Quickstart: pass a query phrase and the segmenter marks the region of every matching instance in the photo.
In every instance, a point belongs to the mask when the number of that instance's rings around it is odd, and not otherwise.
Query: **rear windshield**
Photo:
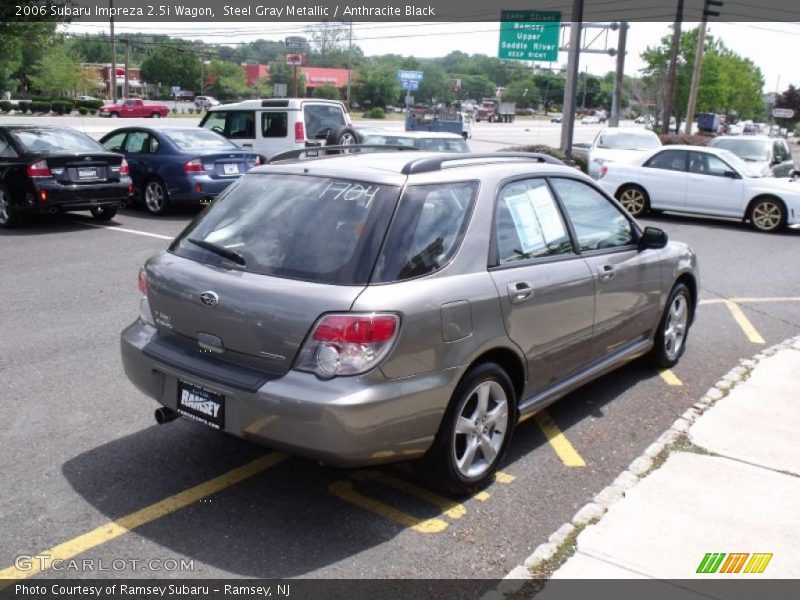
[[[195,130],[186,130],[172,131],[168,129],[161,130],[178,148],[183,150],[196,149],[238,149],[237,146],[220,135],[211,131],[205,130],[199,128]]]
[[[597,144],[598,148],[622,150],[646,150],[655,148],[661,145],[658,137],[654,134],[632,133],[612,133],[608,134],[602,134]]]
[[[79,132],[66,129],[32,129],[28,130],[14,130],[12,134],[18,142],[22,146],[30,153],[35,154],[68,153],[86,153],[109,152],[106,148],[91,138]]]
[[[250,174],[244,176],[222,194],[206,213],[190,224],[169,249],[181,256],[209,264],[263,274],[313,282],[346,285],[362,285],[367,283],[399,194],[399,187],[333,178],[276,174]],[[243,265],[196,245],[199,240],[238,253],[244,261]]]

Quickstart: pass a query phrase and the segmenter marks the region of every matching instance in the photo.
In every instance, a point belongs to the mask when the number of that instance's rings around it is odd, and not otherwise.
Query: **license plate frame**
[[[199,385],[182,380],[178,380],[177,393],[177,412],[188,419],[196,421],[218,430],[223,430],[225,423],[225,395],[209,390]]]
[[[98,179],[98,169],[95,167],[81,167],[77,169],[78,173],[78,179]]]
[[[239,175],[240,171],[238,163],[223,163],[223,175]]]

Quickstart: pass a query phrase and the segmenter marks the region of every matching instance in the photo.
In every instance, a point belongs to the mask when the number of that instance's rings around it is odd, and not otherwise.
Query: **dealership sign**
[[[423,72],[419,71],[399,70],[396,73],[396,77],[399,81],[402,89],[412,91],[418,90],[420,82],[423,80]]]
[[[781,108],[774,108],[771,113],[773,117],[777,118],[790,119],[794,116],[795,113],[793,109]]]
[[[291,50],[301,50],[305,48],[306,44],[306,38],[296,36],[292,36],[285,38],[285,45],[286,49]]]
[[[558,60],[561,13],[556,11],[501,10],[501,21],[498,58],[502,60],[517,60],[554,62]]]

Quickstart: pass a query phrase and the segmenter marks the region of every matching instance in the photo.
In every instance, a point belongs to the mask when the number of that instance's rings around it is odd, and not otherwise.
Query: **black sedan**
[[[14,227],[22,213],[54,213],[89,210],[97,220],[110,220],[116,213],[118,208],[126,203],[133,191],[127,162],[121,154],[110,152],[96,141],[82,133],[66,127],[9,125],[0,127],[0,227]]]
[[[240,150],[237,146],[222,136],[212,131],[197,127],[170,127],[158,129],[150,127],[125,127],[113,131],[101,138],[100,142],[109,150],[123,153],[129,163],[135,191],[151,214],[164,214],[174,203],[197,204],[208,203],[245,172],[260,163],[259,155],[252,152]]]

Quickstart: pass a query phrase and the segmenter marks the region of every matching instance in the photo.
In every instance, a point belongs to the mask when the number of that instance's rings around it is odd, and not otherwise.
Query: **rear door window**
[[[135,131],[129,133],[125,146],[126,152],[133,153],[146,154],[155,152],[158,148],[158,141],[149,133],[142,131]]]
[[[181,256],[222,267],[313,282],[343,285],[362,285],[367,283],[399,195],[399,187],[332,178],[276,174],[247,174],[221,194],[203,218],[186,228],[170,249]],[[189,240],[204,242],[238,253],[245,262],[241,265],[201,247]]]
[[[261,126],[262,136],[266,138],[285,138],[288,134],[288,113],[285,111],[270,111],[261,113]]]
[[[123,131],[114,135],[110,137],[103,143],[105,147],[114,152],[123,152],[123,145],[127,132]]]
[[[404,192],[379,259],[373,281],[383,283],[405,280],[433,273],[446,265],[456,253],[463,239],[478,189],[477,182],[454,183],[410,186]]]
[[[313,139],[329,130],[335,130],[346,125],[346,122],[343,110],[340,106],[334,105],[326,105],[304,104],[303,113],[306,135],[307,139]]]
[[[650,158],[645,165],[646,167],[676,171],[686,171],[686,166],[687,152],[684,150],[665,150]]]

